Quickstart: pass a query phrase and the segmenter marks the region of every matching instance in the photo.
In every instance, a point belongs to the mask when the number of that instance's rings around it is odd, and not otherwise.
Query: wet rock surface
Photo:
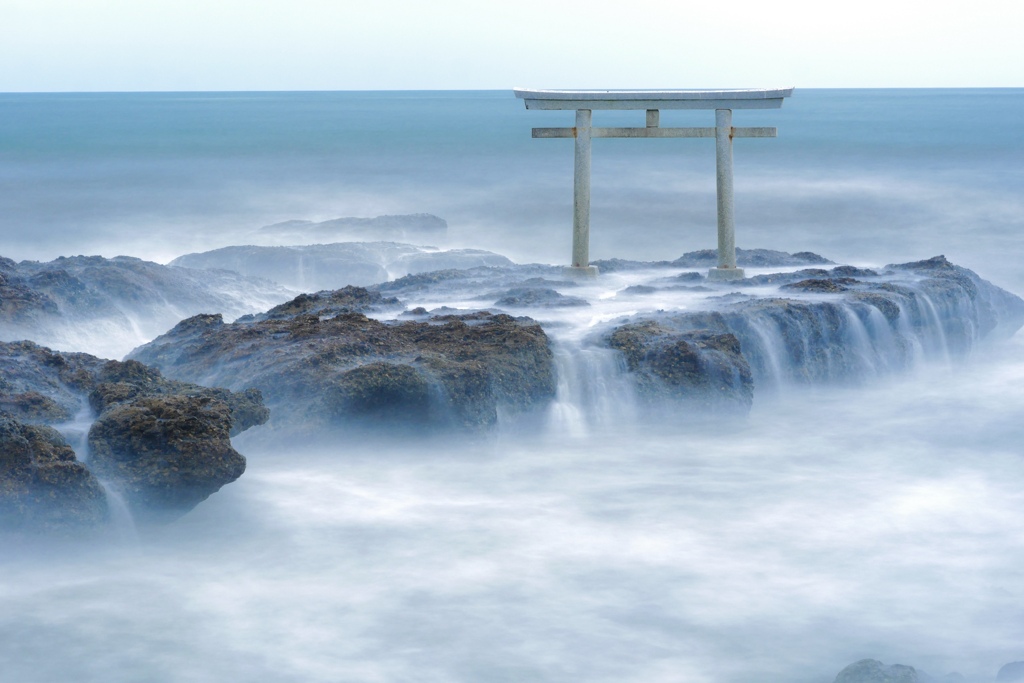
[[[681,333],[652,321],[619,326],[607,338],[607,345],[623,353],[630,372],[634,373],[641,396],[650,401],[670,398],[681,399],[705,408],[749,408],[753,399],[753,382],[750,367],[741,352],[739,341],[733,334],[699,330]]]
[[[56,511],[62,496],[81,497],[98,475],[123,495],[137,517],[164,521],[181,515],[244,471],[244,458],[231,448],[229,436],[267,421],[269,414],[257,389],[236,392],[169,380],[158,371],[135,361],[108,361],[85,354],[62,354],[30,342],[0,343],[0,402],[6,419],[18,425],[24,438],[36,426],[32,443],[54,446],[43,455],[61,464],[44,472],[64,472],[68,476],[46,478]],[[87,422],[96,415],[88,434],[89,458],[84,465],[76,460],[75,454],[52,427],[76,420]],[[83,513],[76,516],[64,516],[42,526],[59,526],[58,522],[98,520]],[[23,479],[26,465],[22,463],[16,471]]]
[[[140,396],[131,401],[114,403],[104,411],[89,430],[90,467],[97,475],[115,483],[135,513],[136,519],[163,522],[172,520],[187,512],[223,486],[236,480],[245,470],[246,460],[230,444],[229,435],[233,412],[227,402],[212,397],[173,394]]]
[[[516,287],[505,292],[494,302],[493,306],[511,308],[548,307],[559,307],[590,306],[589,302],[580,297],[564,295],[553,289],[544,287]]]
[[[395,428],[483,428],[495,424],[498,410],[526,411],[545,404],[554,394],[555,380],[552,354],[546,334],[533,320],[485,311],[430,317],[424,320],[379,321],[358,313],[340,313],[332,317],[309,314],[296,305],[297,314],[229,325],[213,315],[189,319],[130,355],[161,370],[169,376],[189,381],[215,383],[230,388],[259,387],[273,411],[275,425],[285,427],[388,424]]]
[[[705,299],[703,305],[687,311],[659,311],[634,315],[603,338],[603,344],[624,352],[629,367],[646,393],[653,378],[659,378],[665,387],[681,386],[663,372],[664,356],[657,349],[693,343],[693,335],[732,335],[739,344],[738,354],[750,368],[749,377],[737,368],[728,392],[740,398],[748,393],[750,375],[754,384],[778,382],[816,383],[853,381],[906,368],[920,355],[953,357],[966,354],[985,337],[1008,337],[1024,324],[1024,301],[939,256],[923,261],[889,266],[881,272],[845,266],[757,276],[727,285],[744,289],[754,286],[776,285],[779,296],[755,296],[738,292]],[[720,383],[726,385],[728,376],[722,363],[709,363]],[[639,356],[629,350],[635,348],[643,350]]]

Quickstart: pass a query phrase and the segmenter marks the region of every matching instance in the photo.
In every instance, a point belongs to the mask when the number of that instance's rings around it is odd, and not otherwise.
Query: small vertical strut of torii
[[[737,137],[776,137],[777,129],[773,127],[733,128],[731,110],[780,108],[784,99],[792,94],[794,88],[730,90],[610,90],[606,91],[560,90],[534,90],[515,88],[515,96],[524,100],[527,109],[576,110],[575,128],[533,128],[533,138],[575,138],[573,237],[572,272],[594,276],[598,270],[589,264],[589,243],[591,138],[676,138],[691,137],[716,138],[716,173],[718,228],[718,266],[709,270],[708,279],[725,280],[744,278],[743,270],[736,267],[732,140]],[[661,109],[715,109],[715,127],[660,128]],[[592,111],[597,110],[646,110],[646,127],[620,127],[596,128],[592,127]]]

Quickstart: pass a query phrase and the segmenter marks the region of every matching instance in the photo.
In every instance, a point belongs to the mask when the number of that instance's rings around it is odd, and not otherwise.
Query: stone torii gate
[[[575,138],[573,246],[572,267],[576,273],[596,275],[597,269],[589,264],[589,236],[591,149],[591,138],[716,138],[718,231],[718,267],[709,271],[709,279],[726,280],[744,278],[743,270],[736,267],[733,201],[733,171],[732,140],[736,137],[776,137],[777,129],[773,127],[733,128],[731,110],[780,108],[784,99],[792,94],[794,88],[727,90],[538,90],[514,88],[516,97],[524,100],[527,109],[576,111],[575,128],[533,128],[533,138]],[[660,128],[661,109],[715,109],[715,127]],[[593,110],[646,110],[646,128],[617,127],[595,128],[591,125]]]

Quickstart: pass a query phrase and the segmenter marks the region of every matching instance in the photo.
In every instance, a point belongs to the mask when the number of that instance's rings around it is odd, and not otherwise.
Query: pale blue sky
[[[798,0],[712,2],[521,0],[513,3],[458,0],[380,0],[373,2],[341,0],[0,0],[0,91],[351,89],[460,89],[528,87],[871,87],[1024,86],[1024,3],[1020,0],[917,0],[860,0],[844,3]]]

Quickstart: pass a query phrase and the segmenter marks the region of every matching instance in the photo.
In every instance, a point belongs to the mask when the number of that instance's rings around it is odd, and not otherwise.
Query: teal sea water
[[[570,242],[572,147],[570,140],[532,140],[530,127],[571,125],[571,113],[526,111],[510,92],[443,92],[78,94],[0,94],[0,228],[6,255],[47,259],[65,253],[133,254],[166,261],[186,251],[235,243],[260,226],[286,219],[430,212],[449,220],[453,244],[499,250],[518,260],[559,262],[567,257]],[[736,125],[776,125],[777,140],[739,140],[735,145],[738,245],[816,251],[841,260],[897,261],[942,254],[997,279],[1016,278],[1016,268],[993,257],[1021,247],[1024,90],[797,90],[780,110],[736,112]],[[601,140],[595,146],[593,166],[593,257],[661,258],[714,244],[714,150],[710,140]],[[664,112],[664,125],[709,125],[710,112]],[[642,113],[599,112],[595,124],[640,125]]]
[[[101,543],[0,545],[0,682],[457,682],[830,683],[845,665],[865,657],[916,666],[937,678],[958,671],[968,683],[990,683],[1003,663],[1024,660],[1024,486],[1024,342],[1020,334],[958,363],[928,362],[908,374],[854,386],[784,389],[757,400],[749,418],[634,425],[624,398],[610,391],[602,420],[571,431],[557,421],[530,434],[503,428],[486,439],[392,443],[274,444],[253,429],[234,441],[249,460],[246,474],[175,524]],[[184,253],[252,241],[258,228],[283,220],[430,212],[449,221],[445,246],[489,248],[521,262],[567,262],[571,245],[572,142],[530,139],[530,127],[571,125],[571,112],[527,112],[510,91],[476,92],[0,94],[0,255],[20,260],[75,254],[130,255],[165,262]],[[876,266],[943,255],[1021,296],[1024,292],[1024,90],[798,90],[781,110],[735,112],[735,125],[775,125],[778,139],[735,141],[738,246],[817,252],[838,262]],[[592,257],[659,260],[715,245],[714,147],[711,140],[597,140],[593,158]],[[665,112],[662,125],[710,125],[711,112]],[[642,125],[642,113],[596,113],[595,124]]]

